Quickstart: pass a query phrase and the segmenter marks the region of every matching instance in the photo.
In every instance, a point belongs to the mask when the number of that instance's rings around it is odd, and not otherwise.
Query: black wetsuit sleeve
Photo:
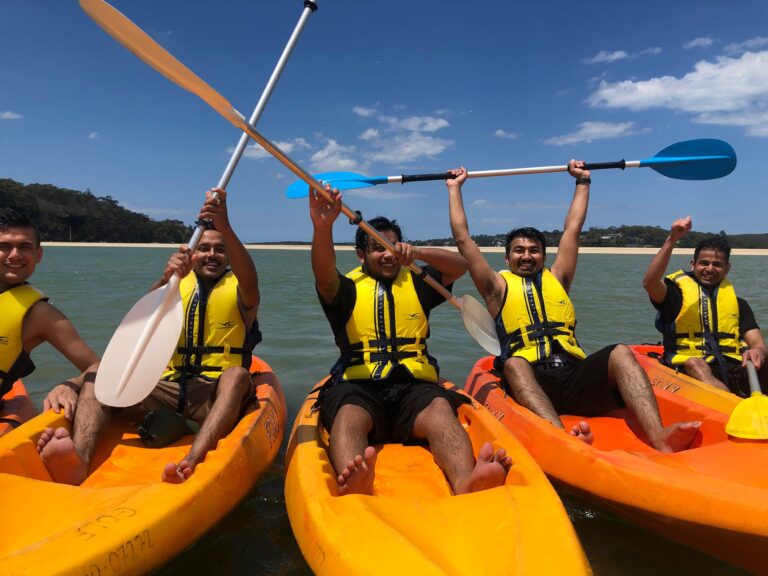
[[[433,288],[423,279],[414,274],[414,285],[419,299],[424,309],[427,313],[433,308],[445,302],[445,298]],[[421,268],[438,282],[442,284],[442,273],[432,266],[426,265]],[[453,284],[446,286],[447,290],[452,291]]]
[[[657,303],[651,300],[651,302],[660,314],[660,318],[663,323],[669,323],[674,321],[677,317],[682,307],[682,293],[679,287],[671,280],[665,278],[665,283],[667,286],[667,292],[665,298],[661,303]]]
[[[339,274],[340,283],[338,291],[334,300],[330,303],[326,303],[318,293],[318,297],[324,312],[330,324],[334,334],[340,333],[344,328],[354,308],[356,297],[356,292],[354,282],[345,276]]]
[[[753,329],[760,329],[757,323],[753,312],[749,304],[744,300],[737,297],[738,308],[739,312],[739,328],[741,337],[747,332]]]

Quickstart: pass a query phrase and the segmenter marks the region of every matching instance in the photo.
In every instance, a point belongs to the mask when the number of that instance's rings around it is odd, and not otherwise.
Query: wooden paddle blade
[[[186,90],[198,96],[236,125],[245,121],[228,101],[198,76],[175,58],[120,12],[102,0],[80,0],[80,6],[103,30],[139,58],[158,72]]]
[[[459,300],[461,304],[461,314],[466,329],[471,336],[481,347],[494,356],[500,355],[501,351],[500,343],[497,335],[495,322],[483,304],[482,304],[470,295],[464,295]]]
[[[166,367],[177,345],[183,324],[183,309],[177,282],[168,284],[145,295],[130,310],[116,330],[109,343],[100,363],[95,382],[96,397],[101,403],[109,406],[124,407],[139,403],[153,390]]]
[[[758,440],[763,440],[768,439],[768,397],[759,392],[752,392],[751,397],[741,401],[734,409],[730,416],[726,426],[726,432],[730,435],[739,438]]]

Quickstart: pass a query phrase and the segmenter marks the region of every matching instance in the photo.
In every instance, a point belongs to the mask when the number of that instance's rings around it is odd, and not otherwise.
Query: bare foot
[[[581,440],[589,445],[593,444],[594,440],[594,435],[591,430],[589,423],[585,421],[580,421],[578,425],[573,426],[569,434]]]
[[[696,421],[691,422],[683,422],[675,423],[662,429],[660,441],[653,446],[658,450],[662,452],[669,453],[676,452],[688,449],[696,437],[702,422]]]
[[[38,441],[37,446],[42,461],[54,482],[73,485],[79,485],[87,478],[88,468],[77,452],[69,432],[66,428],[60,427],[55,430],[48,428],[42,433]]]
[[[375,448],[369,446],[365,450],[363,455],[356,455],[353,461],[350,461],[337,477],[338,492],[340,496],[351,494],[360,494],[373,495],[373,485],[377,455]]]
[[[183,459],[178,465],[173,462],[168,463],[164,468],[161,478],[163,482],[173,483],[177,484],[185,481],[193,474],[196,465],[191,459]]]
[[[466,482],[457,483],[455,494],[462,494],[474,492],[496,487],[502,485],[512,464],[511,459],[506,455],[506,450],[502,448],[494,453],[493,448],[490,442],[486,442],[479,450],[475,467]]]

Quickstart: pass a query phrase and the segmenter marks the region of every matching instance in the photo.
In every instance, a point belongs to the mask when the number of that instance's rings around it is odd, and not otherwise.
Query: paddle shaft
[[[757,373],[756,369],[752,361],[748,359],[746,366],[750,390],[752,394],[761,394],[762,392]]]
[[[302,13],[275,67],[249,120],[249,124],[253,125],[257,124],[266,106],[289,58],[311,14],[317,10],[316,0],[305,0]],[[218,183],[217,188],[226,189],[233,174],[250,140],[249,135],[243,132]],[[205,228],[202,224],[199,223],[188,244],[190,249],[194,251]],[[219,197],[215,193],[213,197]]]

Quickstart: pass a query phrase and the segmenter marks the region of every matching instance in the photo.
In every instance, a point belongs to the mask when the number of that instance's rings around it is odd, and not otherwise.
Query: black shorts
[[[461,404],[471,402],[468,398],[456,392],[444,388],[438,384],[415,380],[405,371],[393,370],[389,377],[382,381],[329,381],[321,392],[318,402],[321,421],[326,430],[330,431],[337,413],[343,405],[352,404],[362,407],[370,414],[373,421],[373,428],[369,436],[369,443],[374,444],[393,442],[405,442],[412,439],[413,426],[418,415],[436,398],[445,398],[451,405],[455,414]]]
[[[608,365],[610,355],[616,345],[610,345],[588,356],[582,360],[575,360],[575,363],[564,367],[547,369],[534,366],[534,372],[538,383],[552,403],[557,414],[568,414],[586,416],[597,416],[625,406],[617,387],[609,382]]]

